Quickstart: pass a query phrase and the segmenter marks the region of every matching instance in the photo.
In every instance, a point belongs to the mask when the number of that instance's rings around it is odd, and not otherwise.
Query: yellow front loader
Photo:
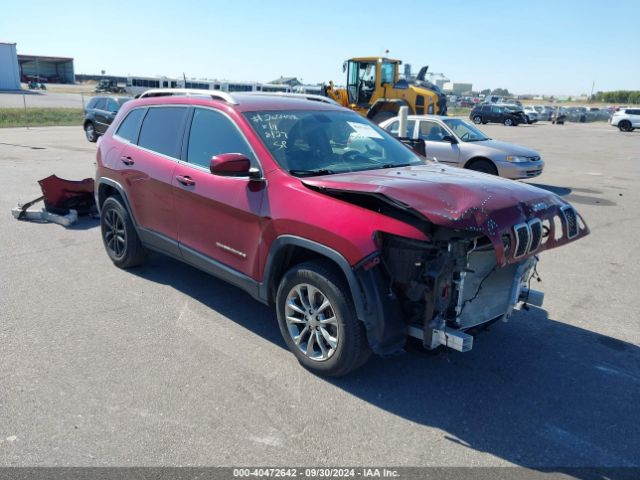
[[[347,74],[347,84],[346,89],[335,88],[332,80],[324,90],[325,94],[342,105],[355,111],[377,123],[396,116],[400,106],[408,106],[410,114],[446,114],[446,97],[433,89],[425,87],[422,81],[408,81],[404,79],[399,80],[399,67],[402,61],[381,57],[360,57],[347,60],[343,65],[343,69]]]

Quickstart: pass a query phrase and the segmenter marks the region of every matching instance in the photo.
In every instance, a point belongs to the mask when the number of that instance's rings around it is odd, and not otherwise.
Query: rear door
[[[168,245],[177,240],[177,223],[172,186],[173,173],[179,160],[188,110],[186,106],[156,106],[148,108],[144,116],[137,141],[129,143],[121,152],[117,165],[124,183],[133,213],[145,241],[163,249],[163,243]],[[170,248],[170,253],[177,253],[177,244]],[[123,121],[114,138],[118,138]]]
[[[437,122],[428,120],[422,120],[419,125],[418,137],[425,141],[426,154],[427,158],[455,166],[458,166],[460,151],[458,145],[442,140],[446,135],[455,138],[454,135]]]
[[[491,120],[491,106],[489,105],[483,105],[479,107],[479,110],[481,114],[482,120],[483,122],[487,122]]]
[[[178,223],[178,236],[182,255],[186,260],[207,270],[220,268],[220,263],[244,275],[257,278],[258,247],[261,241],[260,214],[266,186],[266,182],[251,180],[247,177],[227,177],[211,174],[210,161],[213,156],[225,153],[240,153],[251,160],[252,166],[260,168],[255,155],[247,140],[233,121],[227,114],[211,108],[195,107],[188,131],[188,140],[180,162],[173,175],[173,184],[176,194],[176,211],[180,212]]]
[[[116,116],[120,106],[117,101],[109,97],[106,101],[106,107],[104,113],[104,130],[99,133],[104,133],[111,124]]]
[[[627,110],[628,113],[630,113],[630,119],[634,128],[640,128],[640,109],[635,109],[631,110]]]
[[[107,99],[102,97],[98,98],[94,106],[94,125],[96,133],[102,134],[106,131],[109,125],[107,118],[107,110],[106,112],[107,104]]]
[[[503,111],[502,107],[500,107],[493,105],[495,106],[491,106],[491,110],[489,116],[491,122],[495,122],[500,123],[503,121],[502,115]]]

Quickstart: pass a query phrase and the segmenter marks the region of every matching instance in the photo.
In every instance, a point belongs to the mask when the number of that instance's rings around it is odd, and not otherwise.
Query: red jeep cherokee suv
[[[428,350],[445,346],[461,351],[470,350],[475,326],[509,317],[519,301],[541,305],[542,294],[526,287],[535,269],[538,253],[587,235],[589,229],[575,210],[558,196],[528,185],[427,161],[363,117],[322,97],[282,95],[230,94],[212,91],[157,91],[125,104],[100,142],[97,154],[96,195],[101,214],[101,231],[106,250],[114,264],[124,269],[142,263],[147,249],[167,254],[230,282],[264,303],[275,304],[280,330],[288,346],[303,366],[319,374],[341,376],[364,364],[372,351],[385,356],[402,350],[409,335],[420,339]]]

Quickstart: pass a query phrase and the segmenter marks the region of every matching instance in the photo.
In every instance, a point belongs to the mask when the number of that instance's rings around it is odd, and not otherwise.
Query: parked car
[[[625,132],[631,132],[636,128],[640,128],[640,107],[636,108],[622,108],[614,112],[610,120],[610,124],[619,128],[620,131]]]
[[[587,109],[584,107],[566,107],[566,117],[568,121],[572,122],[585,123],[587,120]]]
[[[287,345],[301,364],[318,375],[342,376],[365,363],[371,352],[387,356],[402,351],[408,336],[418,337],[428,349],[449,347],[463,352],[472,348],[474,327],[510,317],[518,302],[541,303],[543,295],[528,288],[540,253],[588,235],[588,227],[570,204],[551,192],[506,179],[428,161],[361,116],[321,96],[265,95],[164,89],[161,94],[174,96],[142,97],[124,105],[98,145],[96,160],[96,200],[101,212],[101,236],[108,256],[117,267],[128,268],[142,263],[148,250],[164,253],[228,281],[264,303],[275,306],[279,327]]]
[[[104,134],[123,104],[130,100],[132,97],[114,96],[96,96],[91,98],[85,107],[84,114],[83,128],[85,132],[86,137],[89,142],[96,142],[98,137]]]
[[[522,108],[528,124],[532,124],[538,122],[540,118],[538,113],[534,106],[528,105]]]
[[[554,107],[550,106],[539,105],[535,105],[534,107],[538,113],[539,119],[542,120],[547,121],[551,121],[552,116],[554,111]]]
[[[473,125],[459,118],[427,115],[410,115],[408,119],[406,136],[425,140],[426,158],[454,166],[514,179],[532,178],[541,175],[544,167],[544,162],[538,152],[521,146],[491,139]],[[379,125],[393,135],[398,137],[399,118],[393,118]]]
[[[526,118],[522,111],[515,110],[505,105],[489,104],[481,104],[474,107],[471,111],[469,117],[475,124],[497,123],[501,123],[507,126],[516,126],[522,123],[526,123]]]
[[[567,117],[567,112],[566,114],[567,109],[564,107],[556,106],[558,107],[555,107],[551,115],[551,120],[552,124],[563,125],[564,125],[565,122]]]

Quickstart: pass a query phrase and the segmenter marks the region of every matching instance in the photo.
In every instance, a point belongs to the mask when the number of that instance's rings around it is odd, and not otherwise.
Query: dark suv
[[[527,119],[523,111],[509,105],[489,104],[480,104],[473,108],[470,113],[469,118],[476,124],[497,123],[501,123],[508,126],[516,126],[522,123],[527,123]]]
[[[131,99],[131,97],[113,96],[97,96],[91,98],[85,107],[84,112],[84,118],[83,127],[87,140],[91,142],[96,142],[99,136],[104,134],[116,115],[122,105]]]
[[[97,151],[96,199],[101,211],[101,232],[106,251],[114,264],[124,269],[141,263],[150,249],[171,256],[235,284],[263,303],[275,305],[280,330],[289,348],[304,367],[323,375],[343,375],[363,364],[372,352],[386,356],[402,351],[409,336],[417,337],[428,350],[446,346],[463,352],[472,348],[474,327],[510,317],[519,301],[540,305],[542,294],[527,288],[540,253],[586,235],[589,230],[575,210],[557,195],[525,184],[426,161],[376,125],[323,97],[195,92],[176,91],[174,95],[128,101],[104,136]]]

